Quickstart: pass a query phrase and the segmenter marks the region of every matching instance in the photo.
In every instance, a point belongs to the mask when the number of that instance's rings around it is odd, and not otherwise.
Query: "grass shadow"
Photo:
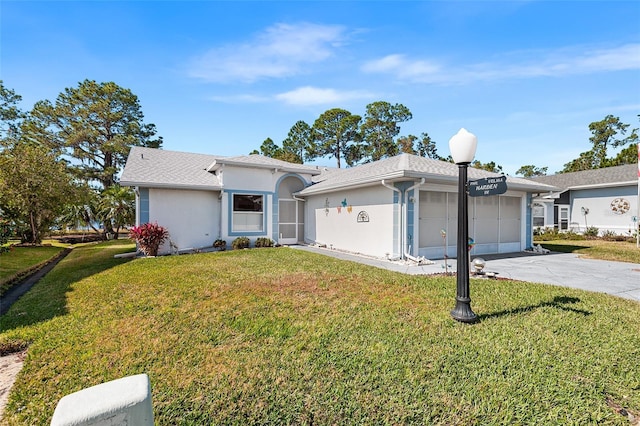
[[[575,245],[563,244],[559,244],[541,243],[541,246],[553,252],[566,253],[572,253],[577,251],[584,250],[591,248],[592,247],[587,245],[583,246]]]
[[[570,304],[574,304],[581,301],[578,297],[556,296],[550,301],[540,303],[536,305],[532,305],[485,314],[479,314],[478,318],[480,321],[488,319],[512,315],[529,312],[535,309],[550,307],[572,312],[578,314],[585,316],[590,316],[592,312],[579,309],[569,306]]]
[[[67,304],[67,293],[72,291],[72,285],[86,278],[125,263],[131,259],[114,258],[115,254],[131,251],[131,245],[116,241],[98,244],[91,244],[74,249],[49,272],[35,283],[32,288],[19,298],[0,318],[0,333],[46,321],[68,313]]]

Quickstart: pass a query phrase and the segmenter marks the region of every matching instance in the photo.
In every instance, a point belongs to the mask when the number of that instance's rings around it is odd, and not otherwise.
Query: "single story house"
[[[226,157],[133,147],[121,177],[121,184],[136,189],[136,223],[156,222],[168,229],[172,243],[180,249],[210,247],[218,237],[229,243],[238,236],[270,238],[280,244],[318,244],[340,250],[382,258],[395,259],[417,257],[433,258],[456,257],[458,167],[454,164],[408,154],[404,154],[351,168],[335,169],[290,163],[258,155]],[[531,214],[532,194],[549,193],[558,189],[550,185],[521,178],[507,177],[508,190],[504,195],[469,198],[469,235],[474,241],[471,254],[518,252],[531,247],[533,230]],[[469,179],[500,176],[486,171],[469,168]],[[161,252],[168,252],[170,246],[166,243]]]
[[[559,189],[550,193],[540,193],[534,197],[532,206],[533,226],[542,228],[551,227],[563,231],[585,232],[588,227],[597,227],[600,233],[610,232],[620,235],[631,235],[638,225],[638,193],[639,189],[638,168],[637,164],[630,164],[605,168],[530,178],[536,182],[547,184]]]

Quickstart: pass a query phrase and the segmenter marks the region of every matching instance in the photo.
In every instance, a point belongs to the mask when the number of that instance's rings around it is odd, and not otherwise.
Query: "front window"
[[[532,207],[532,211],[533,225],[535,227],[544,227],[545,225],[544,210],[544,205],[539,203],[535,203]]]
[[[256,232],[263,231],[264,225],[264,201],[264,195],[233,194],[233,224],[232,228],[234,232]]]

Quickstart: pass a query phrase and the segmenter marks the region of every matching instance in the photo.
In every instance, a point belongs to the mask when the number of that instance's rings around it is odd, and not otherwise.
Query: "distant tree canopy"
[[[388,157],[394,156],[398,154],[399,148],[394,138],[399,134],[400,130],[398,123],[407,121],[412,118],[412,114],[408,108],[401,104],[397,104],[393,105],[388,102],[382,101],[378,101],[367,105],[363,121],[360,127],[361,141],[362,139],[362,157],[368,161],[376,161]]]
[[[602,168],[617,165],[628,164],[637,162],[637,155],[633,146],[625,148],[614,157],[609,157],[609,149],[637,143],[639,137],[637,128],[633,129],[629,135],[624,138],[630,125],[622,123],[619,118],[612,115],[607,115],[603,120],[591,123],[589,126],[592,135],[589,139],[593,149],[580,153],[579,157],[565,164],[562,173]]]
[[[356,164],[362,157],[360,147],[356,144],[362,139],[358,129],[361,118],[359,115],[354,115],[343,109],[335,108],[324,112],[315,121],[312,127],[313,146],[312,153],[315,157],[331,156],[337,159],[337,167],[341,168],[341,158],[350,166]]]
[[[526,165],[521,167],[516,171],[516,175],[522,176],[526,178],[537,176],[543,176],[547,174],[548,167],[539,168],[533,165]]]
[[[408,108],[401,104],[393,105],[384,101],[378,101],[367,105],[364,118],[343,109],[335,108],[325,111],[314,122],[312,126],[301,120],[292,126],[287,137],[280,146],[273,143],[251,152],[271,157],[299,163],[326,156],[336,158],[338,168],[344,163],[350,166],[396,155],[404,149],[413,150],[408,145],[402,148],[400,138],[395,139],[401,130],[397,124],[411,119],[412,115]]]
[[[290,162],[302,164],[305,159],[308,159],[311,153],[312,141],[312,127],[303,120],[298,120],[291,128],[286,139],[283,141],[282,148],[284,155],[291,157],[295,160]]]
[[[253,149],[253,153],[296,163],[301,163],[323,157],[334,157],[339,168],[344,164],[352,166],[394,156],[400,153],[407,153],[437,160],[453,162],[450,155],[444,156],[438,155],[436,143],[426,132],[421,133],[420,137],[413,135],[400,136],[400,124],[413,118],[410,109],[400,103],[394,104],[384,101],[377,101],[367,105],[364,118],[341,108],[333,108],[322,113],[311,126],[302,120],[296,122],[291,128],[287,137],[279,147],[270,137],[266,139],[258,149]],[[502,167],[494,162],[483,163],[477,160],[471,166],[502,174]]]
[[[501,165],[497,165],[496,163],[492,161],[487,163],[483,163],[477,160],[475,160],[471,163],[471,167],[488,171],[495,173],[503,173],[503,170]]]
[[[9,89],[4,86],[3,80],[0,80],[0,139],[4,140],[5,139],[18,131],[20,120],[24,117],[24,113],[19,109],[18,104],[22,99],[20,95],[16,94],[13,90]]]
[[[144,118],[138,98],[128,89],[123,88],[112,82],[100,83],[87,79],[74,88],[67,88],[59,94],[54,105],[47,100],[37,102],[27,120],[24,130],[28,137],[48,144],[66,158],[75,160],[71,166],[78,178],[90,182],[97,182],[105,189],[117,183],[118,174],[124,166],[129,152],[132,146],[141,146],[157,148],[162,145],[162,138],[153,138],[156,134],[155,125],[142,122]]]

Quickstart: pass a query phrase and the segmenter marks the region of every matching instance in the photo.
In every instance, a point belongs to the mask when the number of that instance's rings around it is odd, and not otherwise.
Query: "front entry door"
[[[299,217],[298,208],[298,201],[293,199],[279,199],[279,217],[278,242],[281,244],[297,244],[300,240],[299,230],[302,223],[302,217]]]

